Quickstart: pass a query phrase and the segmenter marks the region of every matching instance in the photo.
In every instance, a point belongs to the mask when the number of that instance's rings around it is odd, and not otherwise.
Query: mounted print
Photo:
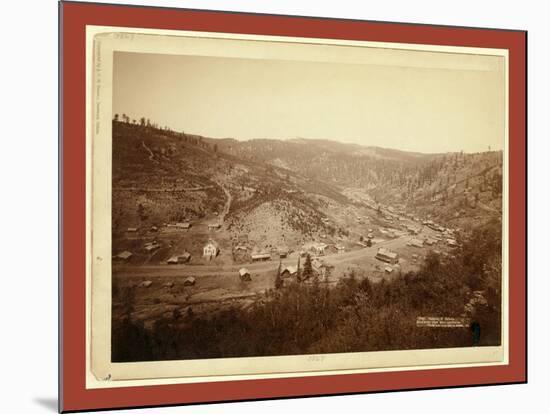
[[[60,305],[61,359],[60,405],[62,411],[120,408],[526,382],[526,243],[525,32],[267,15],[61,2],[61,46],[62,254]]]

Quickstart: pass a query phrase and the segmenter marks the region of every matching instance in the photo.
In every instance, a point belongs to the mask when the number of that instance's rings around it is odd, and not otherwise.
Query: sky
[[[259,138],[287,139],[300,138],[328,139],[343,142],[428,153],[465,151],[474,152],[502,149],[504,144],[504,70],[500,61],[482,70],[475,67],[433,67],[321,62],[154,54],[143,53],[115,52],[113,75],[113,112],[139,119],[143,116],[162,126],[166,125],[174,130],[216,138],[234,138],[240,140]],[[405,51],[414,59],[417,52]]]

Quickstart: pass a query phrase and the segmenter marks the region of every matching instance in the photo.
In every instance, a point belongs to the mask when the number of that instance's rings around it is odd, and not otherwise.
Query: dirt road
[[[228,189],[221,183],[218,183],[224,192],[227,198],[226,202],[222,211],[219,216],[221,224],[222,223],[224,223],[226,215],[229,213],[230,208],[232,200],[232,196]]]
[[[246,264],[221,266],[217,265],[145,265],[139,266],[122,264],[113,266],[113,274],[117,276],[128,277],[142,277],[146,276],[154,277],[165,276],[169,277],[182,276],[196,276],[198,277],[212,275],[235,275],[241,267],[246,267],[252,274],[264,274],[276,270],[280,261],[273,260],[264,262]],[[369,248],[365,248],[338,254],[323,255],[322,260],[326,263],[335,266],[369,259],[373,260],[378,248],[383,247],[391,249],[398,249],[404,247],[411,237],[409,236],[401,236],[401,237],[378,243]],[[283,265],[296,265],[297,261],[297,256],[281,260]],[[301,258],[301,263],[303,267],[304,259]]]

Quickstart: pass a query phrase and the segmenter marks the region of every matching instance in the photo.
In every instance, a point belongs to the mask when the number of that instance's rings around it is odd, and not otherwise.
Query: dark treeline
[[[481,336],[478,345],[499,345],[501,328],[501,237],[500,222],[496,220],[476,230],[462,244],[454,256],[445,258],[430,252],[420,270],[397,276],[393,280],[374,283],[358,274],[351,272],[331,289],[314,277],[307,283],[297,283],[267,292],[264,299],[247,309],[234,308],[209,315],[194,315],[190,307],[183,313],[175,309],[171,316],[157,320],[151,329],[146,329],[141,321],[132,320],[132,289],[115,293],[124,304],[126,316],[113,322],[112,360],[116,362],[133,361],[282,355],[432,348],[473,346],[473,336],[471,328],[438,328],[416,327],[417,316],[461,316],[474,291],[482,291],[487,303],[476,305],[468,316],[481,327]]]

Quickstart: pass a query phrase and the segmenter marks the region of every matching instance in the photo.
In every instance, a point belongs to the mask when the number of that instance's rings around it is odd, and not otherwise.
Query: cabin
[[[448,246],[453,247],[458,247],[458,242],[457,244],[456,240],[452,239],[446,239],[446,242]]]
[[[190,228],[191,226],[192,225],[188,222],[179,222],[181,223],[177,223],[173,226],[179,229],[184,229],[186,230]]]
[[[203,256],[208,258],[208,260],[210,260],[218,255],[219,251],[218,243],[212,240],[209,240],[203,248]]]
[[[281,259],[287,257],[289,253],[289,251],[288,247],[283,246],[278,249],[278,254]]]
[[[422,248],[424,243],[423,242],[422,240],[418,239],[412,239],[406,244],[413,247]]]
[[[194,286],[196,282],[196,279],[194,277],[190,276],[191,277],[186,278],[183,284],[185,286]]]
[[[327,247],[327,244],[323,243],[316,243],[312,248],[314,252],[318,255],[324,255]]]
[[[167,260],[167,264],[171,264],[171,265],[175,264],[179,264],[178,256],[173,256],[171,257]]]
[[[271,257],[270,253],[264,252],[259,252],[261,253],[256,253],[251,255],[252,262],[253,261],[266,261],[271,259]]]
[[[221,226],[221,224],[219,223],[211,223],[209,224],[208,225],[208,229],[211,230],[216,230],[220,228]]]
[[[167,264],[174,264],[172,265],[179,264],[183,264],[189,262],[189,261],[191,257],[190,253],[186,252],[180,255],[175,255],[171,257],[167,260]]]
[[[133,255],[131,252],[127,251],[123,251],[114,257],[115,260],[119,260],[126,261],[130,259]]]
[[[398,261],[398,254],[387,249],[383,248],[379,248],[376,255],[375,254],[375,258],[381,261],[391,264],[396,264]]]
[[[247,268],[241,268],[238,273],[239,273],[239,277],[241,281],[247,281],[245,282],[251,281],[251,275]]]
[[[127,232],[131,233],[135,233],[138,232],[138,228],[136,227],[128,227],[127,230]]]
[[[156,232],[158,231],[158,227],[156,226],[152,226],[150,229],[151,232]]]
[[[160,243],[156,242],[158,241],[152,241],[154,242],[149,242],[145,243],[144,248],[145,251],[147,252],[151,252],[161,247]]]
[[[287,266],[282,270],[281,275],[281,277],[286,278],[290,277],[298,275],[297,274],[297,267],[295,266]]]
[[[337,251],[337,253],[345,253],[345,246],[340,244],[337,244],[335,247]]]
[[[393,272],[394,269],[391,267],[387,266],[384,268],[385,272],[389,274]]]
[[[318,259],[314,259],[312,262],[312,268],[317,274],[321,276],[325,276],[328,268],[332,268],[333,266],[327,264]]]
[[[424,241],[425,244],[431,246],[435,244],[436,242],[437,244],[437,240],[430,238],[426,238]]]

